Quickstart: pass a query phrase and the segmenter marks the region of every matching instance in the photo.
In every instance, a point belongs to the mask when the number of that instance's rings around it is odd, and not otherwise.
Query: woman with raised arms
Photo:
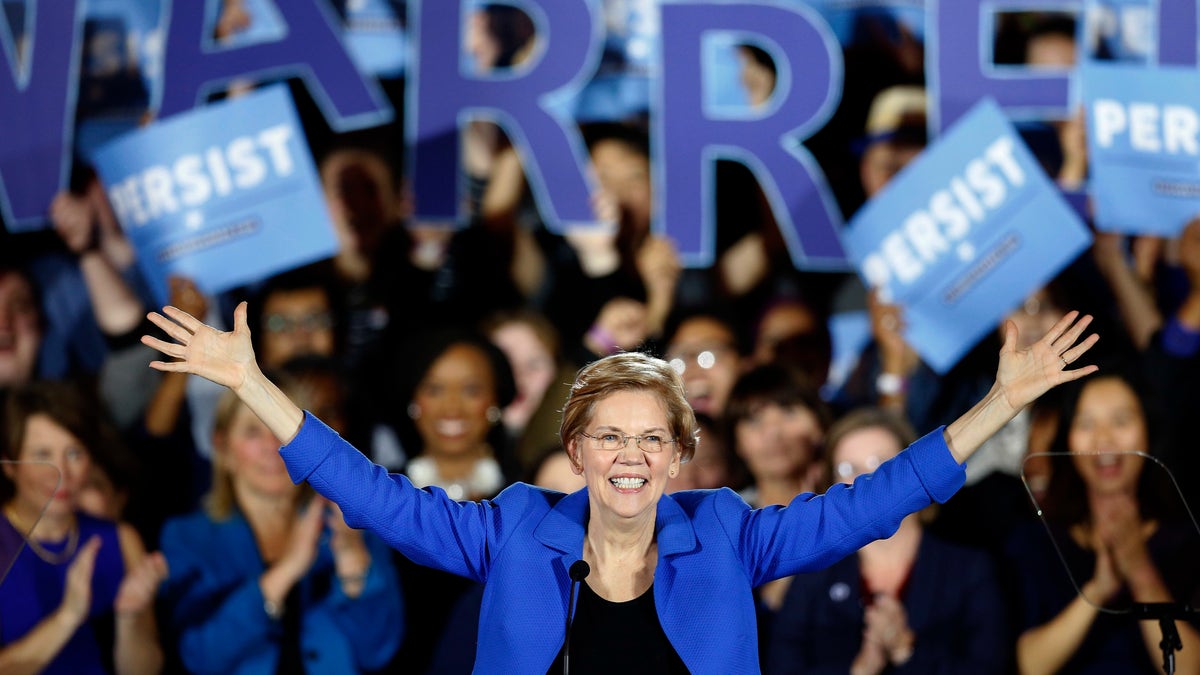
[[[294,481],[306,481],[341,508],[349,525],[372,530],[412,560],[485,583],[476,656],[476,672],[539,673],[556,670],[563,657],[565,625],[573,584],[568,570],[581,559],[591,567],[573,606],[569,661],[575,672],[759,672],[753,587],[777,578],[826,567],[873,540],[891,535],[905,516],[935,501],[946,501],[964,482],[963,464],[981,443],[1024,407],[1051,388],[1097,371],[1095,365],[1068,368],[1094,345],[1099,336],[1082,337],[1092,318],[1071,311],[1029,349],[1018,349],[1016,326],[1007,325],[995,384],[983,399],[949,426],[936,429],[853,485],[835,485],[825,495],[800,494],[788,506],[751,509],[731,490],[665,492],[668,481],[694,453],[699,435],[679,377],[668,363],[639,353],[618,353],[582,368],[565,403],[560,436],[574,470],[585,478],[587,488],[568,495],[516,483],[491,500],[459,503],[437,488],[416,489],[405,477],[390,475],[296,405],[262,374],[254,358],[244,304],[235,309],[233,332],[219,332],[171,306],[149,317],[172,341],[145,336],[143,342],[175,360],[150,363],[157,370],[193,373],[230,388],[285,444],[280,451]]]

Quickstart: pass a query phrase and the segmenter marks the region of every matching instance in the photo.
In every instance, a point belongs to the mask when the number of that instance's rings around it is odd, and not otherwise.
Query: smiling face
[[[727,326],[710,317],[695,317],[682,323],[676,331],[668,347],[665,358],[681,375],[688,401],[696,411],[715,416],[723,414],[726,403],[740,369],[740,358],[735,345],[735,337]]]
[[[496,405],[495,380],[487,356],[476,347],[466,344],[455,344],[442,353],[433,363],[418,386],[413,399],[420,413],[415,418],[416,427],[424,444],[423,452],[427,455],[459,455],[479,450],[485,442],[490,426],[487,409]]]
[[[91,465],[90,455],[81,441],[46,414],[39,413],[30,416],[26,422],[25,431],[16,459],[22,464],[5,466],[5,471],[15,487],[13,505],[23,518],[40,514],[45,506],[44,518],[68,518],[76,506],[77,497],[87,481]]]
[[[626,519],[645,519],[653,523],[657,503],[666,489],[670,473],[678,471],[681,457],[678,443],[668,443],[660,453],[644,452],[631,437],[623,450],[603,450],[597,440],[578,435],[568,441],[568,452],[574,459],[575,468],[586,480],[593,515]],[[649,392],[640,390],[624,390],[615,392],[597,401],[584,432],[592,436],[601,436],[606,434],[672,437],[666,410],[661,401]]]
[[[1073,463],[1090,492],[1097,494],[1134,493],[1145,460],[1138,456],[1119,453],[1148,451],[1148,434],[1144,411],[1136,394],[1127,383],[1117,378],[1110,377],[1089,380],[1082,390],[1069,431],[1068,441]]]
[[[791,480],[802,475],[814,459],[823,436],[820,420],[816,413],[804,406],[795,404],[785,406],[774,403],[765,403],[743,420],[738,422],[734,430],[738,455],[743,458],[756,481]]]

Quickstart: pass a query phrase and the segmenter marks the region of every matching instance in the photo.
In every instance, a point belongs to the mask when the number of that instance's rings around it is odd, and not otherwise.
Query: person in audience
[[[376,536],[348,527],[337,508],[304,487],[293,485],[276,451],[280,441],[232,393],[220,400],[214,426],[213,487],[201,511],[167,521],[162,534],[162,550],[172,570],[162,593],[168,624],[184,668],[193,673],[331,673],[370,672],[385,666],[399,647],[405,624],[399,583],[387,547]],[[285,388],[293,397],[303,393],[285,381]]]
[[[563,376],[557,331],[546,317],[532,310],[515,310],[496,313],[484,322],[483,331],[491,341],[504,352],[511,368],[517,392],[511,403],[503,409],[502,422],[516,449],[516,456],[524,465],[547,447],[557,444],[556,429],[551,429],[552,424],[538,424],[530,426],[535,419],[541,420],[537,413],[547,400],[546,395]]]
[[[348,408],[347,386],[344,376],[335,359],[329,357],[314,355],[305,355],[291,358],[282,364],[279,370],[295,381],[299,387],[303,389],[313,412],[320,410],[322,419],[328,420],[328,425],[341,435],[346,436],[348,425]]]
[[[983,552],[952,545],[923,530],[922,513],[906,515],[894,536],[872,542],[825,570],[794,576],[771,628],[765,673],[849,672],[854,674],[959,672],[1006,673],[1010,655],[1003,604],[990,559]],[[849,485],[861,475],[869,474],[916,439],[915,431],[898,415],[875,407],[849,412],[829,429],[826,467],[831,480]]]
[[[42,342],[41,318],[34,284],[21,267],[13,263],[0,261],[0,392],[25,384],[33,380],[37,371],[38,357]]]
[[[775,365],[761,365],[748,371],[738,378],[731,393],[725,419],[726,437],[732,440],[735,455],[744,462],[752,483],[741,491],[742,498],[753,507],[786,506],[799,494],[814,493],[822,488],[824,436],[830,425],[830,414],[814,389],[785,368]],[[765,646],[773,619],[780,607],[791,580],[790,576],[782,576],[756,588],[760,646]]]
[[[1053,467],[1043,501],[1039,505],[1049,531],[1038,524],[1016,531],[1009,544],[1010,568],[1018,586],[1020,635],[1016,647],[1017,666],[1025,673],[1112,671],[1135,673],[1162,672],[1159,623],[1122,612],[1134,603],[1194,603],[1200,599],[1200,582],[1195,573],[1195,561],[1200,553],[1200,542],[1191,520],[1180,520],[1179,495],[1160,467],[1146,458],[1158,444],[1157,412],[1128,366],[1105,369],[1101,375],[1069,390],[1055,447],[1066,450],[1051,456]],[[1177,673],[1200,673],[1200,632],[1194,617],[1176,622],[1183,649],[1175,655]]]
[[[679,320],[667,341],[664,357],[681,375],[689,403],[696,412],[719,418],[724,414],[729,395],[742,368],[743,361],[735,328],[729,320],[710,312],[695,312]]]
[[[893,177],[917,157],[926,147],[926,123],[928,102],[924,87],[909,85],[897,85],[885,89],[876,95],[871,104],[867,117],[864,138],[859,141],[860,158],[859,175],[864,194],[868,199],[880,193]]]
[[[307,482],[341,507],[351,525],[373,527],[407,556],[485,584],[479,623],[476,670],[546,672],[570,664],[605,672],[613,667],[613,645],[637,638],[635,665],[648,672],[737,672],[758,669],[752,589],[772,579],[827,566],[873,540],[893,534],[905,515],[949,496],[963,482],[961,465],[982,442],[1019,410],[1054,386],[1097,372],[1094,364],[1068,368],[1094,346],[1099,336],[1082,337],[1091,319],[1070,312],[1032,349],[1018,351],[1016,329],[1009,326],[995,388],[976,407],[947,427],[936,430],[850,488],[838,485],[819,498],[806,495],[783,508],[751,509],[730,490],[694,491],[665,496],[666,483],[695,448],[697,430],[677,372],[664,361],[641,353],[616,354],[582,369],[563,411],[562,445],[589,487],[567,496],[517,482],[491,501],[454,501],[439,489],[418,490],[407,478],[390,476],[289,399],[255,364],[244,303],[235,310],[233,332],[220,332],[169,306],[149,318],[172,339],[143,338],[173,360],[152,362],[151,368],[195,373],[231,388],[285,445],[280,450],[294,480]],[[568,569],[581,559],[592,569],[580,589],[569,650],[551,618],[569,616],[568,593],[576,589]],[[629,614],[615,621],[602,618],[612,611]]]
[[[1054,137],[1053,147],[1042,149],[1044,143],[1037,139],[1027,139],[1041,161],[1063,189],[1076,190],[1083,188],[1087,177],[1088,160],[1087,156],[1086,127],[1082,107],[1076,113],[1065,119],[1051,121],[1047,124]],[[1024,62],[1030,69],[1066,73],[1074,69],[1078,59],[1076,40],[1077,19],[1069,14],[1056,12],[1043,12],[1032,24],[1025,41]]]
[[[700,436],[695,452],[690,460],[681,464],[678,474],[669,483],[667,493],[673,493],[685,490],[714,489],[733,486],[734,482],[734,474],[732,458],[720,422],[704,413],[696,412],[696,421]]]
[[[344,346],[340,330],[344,327],[339,305],[341,299],[332,278],[328,277],[320,267],[308,267],[284,273],[270,278],[254,296],[258,299],[252,304],[260,310],[253,320],[258,341],[256,352],[262,354],[264,366],[270,369],[277,369],[292,358],[303,356],[335,357],[343,352]]]
[[[68,383],[32,382],[10,390],[4,408],[3,470],[0,474],[0,560],[6,566],[0,601],[0,673],[116,673],[123,675],[158,674],[163,662],[155,619],[154,604],[159,583],[167,574],[166,562],[160,553],[147,554],[135,529],[123,523],[96,518],[80,510],[79,500],[89,478],[94,451],[102,450],[95,409]]]
[[[438,486],[453,499],[479,499],[494,496],[508,483],[506,472],[512,472],[504,431],[501,425],[503,408],[514,398],[516,387],[504,352],[474,332],[446,328],[422,336],[397,356],[402,378],[395,407],[405,413],[415,435],[410,432],[409,459],[404,471],[417,487]]]
[[[508,458],[507,437],[502,424],[502,411],[515,394],[514,380],[503,352],[478,333],[456,329],[433,330],[404,345],[397,353],[401,368],[390,407],[405,416],[406,430],[402,434],[409,457],[404,472],[411,484],[456,501],[491,498],[501,491],[519,471]],[[458,599],[470,590],[471,584],[460,576],[418,564],[407,550],[396,559],[403,582],[408,616],[420,616],[422,621],[413,624],[396,662],[406,670],[421,672],[429,665],[436,644]]]
[[[1164,295],[1172,296],[1168,306],[1172,308],[1161,329],[1152,339],[1146,351],[1144,363],[1148,379],[1154,384],[1165,420],[1164,434],[1171,442],[1163,444],[1159,457],[1179,476],[1193,513],[1200,510],[1200,454],[1193,451],[1189,443],[1193,429],[1195,408],[1191,403],[1195,400],[1200,376],[1200,256],[1200,217],[1191,220],[1171,245],[1177,252],[1177,260],[1164,272],[1166,277],[1173,280],[1174,293]]]
[[[780,297],[768,302],[756,324],[754,334],[753,360],[759,364],[768,364],[777,360],[780,345],[791,339],[823,333],[828,334],[825,318],[812,303],[798,297]],[[820,380],[811,382],[815,387],[824,381],[825,373],[820,373]]]
[[[780,366],[765,365],[753,368],[738,378],[731,392],[725,418],[726,437],[732,442],[735,454],[745,463],[751,478],[751,486],[742,491],[743,498],[753,506],[781,505],[789,503],[797,494],[816,491],[821,487],[823,444],[831,414],[812,387],[797,379],[792,372]]]
[[[757,46],[746,43],[737,45],[737,55],[740,66],[739,80],[746,93],[749,105],[753,108],[761,109],[768,103],[775,89],[777,78],[777,73],[774,61],[768,52]]]

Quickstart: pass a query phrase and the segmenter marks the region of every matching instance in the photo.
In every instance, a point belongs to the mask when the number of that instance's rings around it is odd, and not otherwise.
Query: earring
[[[494,425],[500,421],[502,416],[501,410],[496,406],[489,406],[486,411],[486,417],[489,423]]]
[[[408,405],[407,409],[407,413],[411,420],[415,420],[419,419],[421,415],[421,409],[418,403],[413,402]]]
[[[669,477],[673,478],[675,477],[677,473],[677,469],[671,469],[669,472]]]

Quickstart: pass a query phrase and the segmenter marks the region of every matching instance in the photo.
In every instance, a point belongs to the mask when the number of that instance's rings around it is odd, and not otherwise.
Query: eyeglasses
[[[267,331],[272,333],[293,332],[301,329],[311,332],[331,329],[334,325],[334,316],[328,312],[319,312],[319,313],[296,316],[291,316],[283,314],[269,314],[264,317],[264,326]]]
[[[607,451],[617,451],[625,448],[630,440],[634,439],[638,448],[649,453],[659,453],[668,445],[676,443],[678,439],[668,439],[658,434],[636,435],[628,435],[612,432],[606,432],[594,436],[584,432],[579,432],[580,435],[593,440],[599,449]]]
[[[689,365],[693,364],[704,370],[712,369],[718,361],[718,356],[727,353],[730,348],[725,345],[715,345],[697,350],[689,350],[671,353],[666,356],[670,365],[681,375],[685,372]]]
[[[834,468],[838,478],[844,480],[851,479],[863,474],[871,473],[881,465],[882,461],[880,457],[876,455],[870,455],[865,460],[864,465],[860,465],[847,461],[838,462]]]

